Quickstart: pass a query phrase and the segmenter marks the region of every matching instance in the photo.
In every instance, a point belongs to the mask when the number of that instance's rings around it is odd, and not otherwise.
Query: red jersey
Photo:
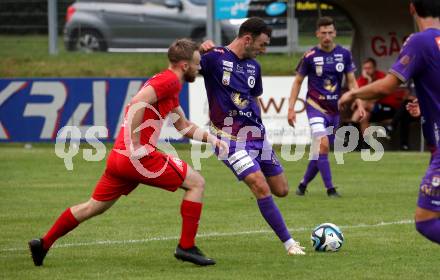
[[[140,144],[144,145],[148,144],[155,148],[159,137],[164,120],[170,112],[170,111],[179,106],[179,95],[182,85],[175,73],[168,69],[155,75],[145,83],[143,87],[152,86],[156,92],[157,102],[149,107],[145,108],[142,124],[148,124],[148,126],[142,129],[140,133]],[[118,136],[115,142],[114,149],[118,149],[125,150],[126,148],[124,140],[124,132],[127,121],[126,117],[131,104],[127,104],[125,116]]]
[[[387,75],[384,72],[376,70],[373,75],[373,79],[372,82],[383,78]],[[357,83],[359,87],[362,87],[368,84],[368,80],[363,76],[361,76],[357,79]]]

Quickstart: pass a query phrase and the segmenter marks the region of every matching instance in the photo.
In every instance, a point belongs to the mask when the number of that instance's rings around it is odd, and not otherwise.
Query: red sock
[[[183,200],[181,206],[182,225],[182,229],[181,236],[179,244],[182,248],[187,249],[193,247],[195,243],[195,236],[196,236],[202,208],[202,203],[189,201],[187,200]]]
[[[71,208],[67,208],[59,217],[54,224],[46,234],[43,238],[43,246],[45,250],[48,250],[57,239],[63,236],[70,231],[77,227],[79,223],[78,222],[73,215],[70,209]]]

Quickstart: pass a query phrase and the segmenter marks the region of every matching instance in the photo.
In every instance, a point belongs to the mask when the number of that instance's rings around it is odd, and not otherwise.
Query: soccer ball
[[[341,247],[344,241],[344,237],[342,232],[339,227],[331,223],[323,223],[315,228],[312,232],[311,237],[312,245],[316,251],[330,251],[334,252],[338,251]]]

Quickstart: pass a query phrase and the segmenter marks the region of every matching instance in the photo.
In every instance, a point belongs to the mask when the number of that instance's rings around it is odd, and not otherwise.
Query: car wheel
[[[74,46],[74,50],[78,51],[87,52],[105,51],[107,50],[107,46],[103,36],[98,32],[94,30],[88,29],[86,30],[79,30],[77,34]]]

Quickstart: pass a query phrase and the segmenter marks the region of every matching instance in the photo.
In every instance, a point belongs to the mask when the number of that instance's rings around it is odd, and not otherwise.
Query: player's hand
[[[288,115],[287,119],[290,126],[295,127],[296,119],[296,113],[294,109],[294,108],[289,107],[291,108],[288,109]]]
[[[414,118],[420,117],[421,114],[419,105],[418,100],[419,99],[415,99],[411,102],[407,103],[406,108],[406,109],[412,117],[416,117]]]
[[[211,40],[207,40],[205,41],[200,45],[199,49],[201,53],[205,53],[213,49],[215,46],[214,42]]]
[[[372,76],[368,75],[366,71],[364,70],[362,70],[362,75],[366,80],[367,78],[368,83],[371,83],[372,81]]]
[[[229,152],[229,148],[228,144],[224,141],[216,138],[216,139],[212,145],[219,149],[219,154],[220,158],[222,158],[227,157],[227,156]]]
[[[338,102],[338,107],[339,111],[345,111],[348,105],[349,106],[355,99],[355,98],[352,91],[350,91],[342,95]]]
[[[364,106],[363,102],[359,99],[356,99],[355,103],[356,103],[358,114],[359,119],[356,121],[359,122],[365,119],[367,115],[367,113]]]

